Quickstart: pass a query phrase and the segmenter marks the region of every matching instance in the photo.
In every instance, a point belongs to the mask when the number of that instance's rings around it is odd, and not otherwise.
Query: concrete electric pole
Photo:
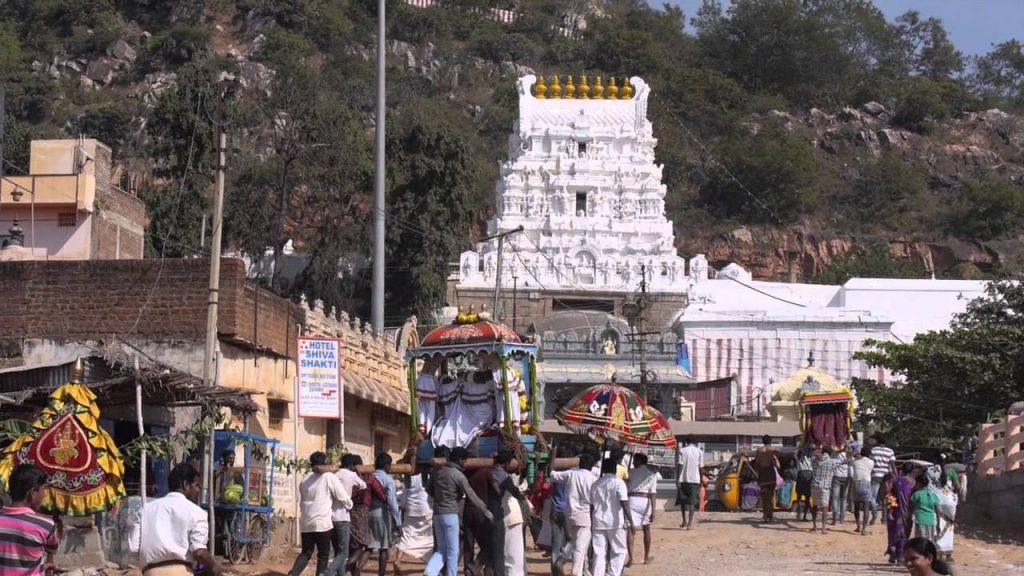
[[[385,265],[384,261],[385,245],[385,206],[385,102],[386,95],[385,86],[385,36],[386,32],[385,9],[385,0],[378,0],[377,82],[375,162],[374,229],[371,320],[373,329],[382,335],[384,328],[384,303]]]

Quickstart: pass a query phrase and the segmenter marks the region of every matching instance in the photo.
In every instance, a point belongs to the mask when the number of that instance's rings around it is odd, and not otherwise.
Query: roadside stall
[[[222,442],[232,446],[243,446],[242,466],[219,469],[218,473],[223,479],[221,483],[223,487],[214,506],[215,516],[223,530],[225,554],[232,564],[258,562],[264,549],[269,545],[273,513],[273,487],[278,440],[230,430],[218,430],[214,432],[214,440],[219,446]]]

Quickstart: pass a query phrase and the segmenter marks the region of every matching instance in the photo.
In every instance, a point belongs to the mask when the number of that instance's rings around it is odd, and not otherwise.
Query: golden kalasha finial
[[[541,75],[536,82],[533,87],[533,94],[535,98],[540,99],[546,99],[547,87],[543,75]]]
[[[567,78],[567,83],[564,88],[564,97],[567,99],[571,99],[575,97],[576,88],[573,81],[573,76],[569,75]]]
[[[617,99],[618,97],[619,90],[614,76],[609,78],[609,83],[605,91],[606,97],[609,99]]]
[[[620,95],[621,99],[631,99],[634,95],[635,91],[634,88],[628,80],[624,78],[623,81],[623,85],[620,91]]]
[[[75,365],[72,371],[71,381],[69,382],[76,384],[80,384],[84,383],[84,364],[82,358],[78,357],[76,360]]]
[[[589,99],[590,86],[588,84],[587,76],[582,74],[580,83],[577,89],[577,97],[580,99]]]
[[[591,99],[602,99],[603,97],[604,88],[601,76],[597,76],[595,84],[591,89]]]
[[[562,88],[559,81],[559,77],[556,75],[552,77],[552,81],[549,90],[549,94],[552,99],[557,99],[562,97]]]

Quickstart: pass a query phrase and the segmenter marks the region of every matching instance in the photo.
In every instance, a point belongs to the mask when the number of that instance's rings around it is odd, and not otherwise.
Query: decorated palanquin
[[[504,439],[514,438],[526,445],[532,444],[539,418],[538,403],[540,397],[536,367],[537,345],[504,324],[492,321],[488,313],[469,311],[458,315],[454,323],[432,330],[421,340],[420,345],[407,353],[409,388],[414,436],[418,435],[429,441],[424,446],[466,447],[482,456],[489,456]]]
[[[812,367],[806,367],[799,370],[774,388],[770,410],[776,420],[795,420],[799,423],[802,436],[802,443],[807,445],[844,447],[851,437],[856,402],[853,393],[830,374]]]
[[[112,438],[99,424],[99,410],[94,393],[85,386],[73,383],[62,386],[51,394],[48,406],[43,408],[33,425],[33,430],[15,441],[0,455],[0,479],[6,487],[8,478],[15,467],[24,463],[32,463],[46,474],[48,481],[41,508],[45,512],[70,516],[85,516],[108,510],[127,494],[123,483],[124,467],[121,455]]]
[[[649,406],[635,392],[616,384],[602,384],[585,389],[568,402],[555,416],[559,424],[579,434],[585,434],[598,441],[609,440],[622,444],[624,450],[631,452],[647,452],[662,453],[676,447],[676,440],[666,419],[659,411]]]

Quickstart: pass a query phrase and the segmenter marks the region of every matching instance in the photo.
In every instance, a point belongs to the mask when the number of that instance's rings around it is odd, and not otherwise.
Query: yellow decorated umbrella
[[[99,426],[99,410],[94,393],[82,384],[71,383],[60,387],[51,394],[48,406],[42,410],[29,432],[7,447],[0,458],[0,481],[6,486],[11,473],[16,466],[25,463],[33,464],[47,475],[48,481],[41,508],[45,512],[69,516],[86,516],[109,509],[127,494],[123,483],[124,466],[121,454],[110,435]]]

